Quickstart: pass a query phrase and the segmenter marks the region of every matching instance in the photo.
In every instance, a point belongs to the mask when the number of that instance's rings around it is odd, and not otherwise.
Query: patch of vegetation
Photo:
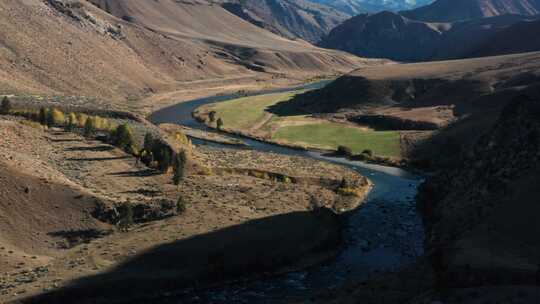
[[[400,140],[398,132],[390,131],[374,131],[364,130],[332,122],[324,122],[316,124],[293,126],[286,126],[279,129],[273,134],[272,139],[277,140],[281,140],[293,143],[303,143],[309,146],[325,149],[332,149],[337,150],[339,146],[348,147],[342,151],[348,154],[350,148],[351,154],[359,153],[365,150],[370,150],[372,154],[393,157],[398,157],[400,154]]]
[[[214,118],[218,117],[227,123],[227,128],[234,129],[244,129],[252,126],[265,117],[266,113],[265,110],[270,106],[282,101],[288,100],[293,97],[296,93],[281,93],[277,94],[272,94],[248,97],[244,97],[236,99],[215,104],[210,107],[211,112],[215,112],[218,114],[213,114]]]

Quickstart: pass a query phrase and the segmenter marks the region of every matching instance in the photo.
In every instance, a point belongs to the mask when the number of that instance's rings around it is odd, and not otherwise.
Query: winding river
[[[361,280],[376,272],[394,270],[413,262],[423,251],[423,241],[424,233],[420,218],[416,212],[414,198],[421,178],[401,169],[346,160],[342,158],[330,157],[317,152],[297,150],[244,138],[240,138],[253,149],[260,151],[307,157],[344,165],[369,178],[374,186],[363,205],[355,211],[347,215],[344,233],[345,246],[339,255],[333,260],[323,265],[319,265],[305,270],[268,278],[231,284],[223,287],[202,291],[186,290],[166,303],[269,303],[289,300],[301,299],[320,290],[339,285],[349,280]],[[196,121],[190,114],[197,108],[203,105],[237,98],[239,94],[230,94],[197,99],[181,103],[155,112],[148,118],[154,123],[177,123],[193,128],[207,130],[206,126]],[[330,81],[323,81],[293,88],[261,91],[255,95],[302,89],[314,89],[325,85]],[[193,138],[193,143],[197,145],[203,144],[219,148],[234,148]]]

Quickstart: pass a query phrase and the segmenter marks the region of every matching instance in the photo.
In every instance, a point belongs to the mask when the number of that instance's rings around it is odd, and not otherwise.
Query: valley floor
[[[304,91],[293,91],[284,93],[270,94],[251,97],[246,97],[201,107],[195,111],[195,115],[198,119],[203,120],[211,127],[216,127],[217,119],[221,119],[224,124],[222,130],[289,146],[334,151],[340,146],[345,146],[351,149],[354,154],[359,154],[366,150],[371,150],[375,155],[397,158],[401,157],[400,146],[400,136],[398,132],[392,131],[379,131],[343,121],[338,121],[295,113],[279,113],[273,110],[276,106],[287,102],[296,95]],[[215,112],[214,122],[209,119],[209,112]]]

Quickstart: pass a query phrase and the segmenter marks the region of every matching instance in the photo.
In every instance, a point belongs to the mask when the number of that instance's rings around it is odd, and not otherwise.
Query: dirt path
[[[254,132],[258,130],[268,123],[273,117],[273,114],[271,113],[265,112],[264,117],[258,122],[252,126],[249,130],[250,132]]]

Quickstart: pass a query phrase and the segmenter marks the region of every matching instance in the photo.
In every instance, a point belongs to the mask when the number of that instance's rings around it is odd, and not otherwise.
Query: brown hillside
[[[158,92],[173,91],[185,81],[235,78],[249,76],[283,74],[305,77],[349,70],[358,65],[358,59],[345,54],[316,48],[306,43],[291,41],[268,32],[244,21],[218,6],[205,1],[93,1],[114,15],[109,14],[86,1],[50,0],[7,0],[0,2],[0,91],[7,93],[27,93],[81,95],[109,98],[115,100],[134,100]]]

